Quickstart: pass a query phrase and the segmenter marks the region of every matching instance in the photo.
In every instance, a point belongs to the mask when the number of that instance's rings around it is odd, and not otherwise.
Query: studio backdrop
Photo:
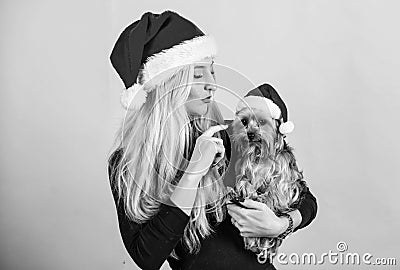
[[[250,86],[268,82],[280,92],[289,108],[290,118],[296,125],[294,132],[288,136],[306,180],[318,202],[318,214],[313,223],[284,240],[280,252],[287,255],[286,262],[274,264],[279,269],[397,269],[399,264],[400,224],[398,194],[400,188],[398,126],[400,91],[400,36],[398,32],[400,4],[396,1],[355,0],[351,1],[194,1],[134,1],[128,0],[52,1],[48,0],[26,1],[3,0],[0,5],[0,119],[1,123],[0,158],[0,268],[5,270],[36,269],[138,269],[125,250],[120,237],[115,209],[107,177],[107,158],[115,148],[114,140],[124,114],[118,98],[124,86],[110,64],[109,57],[113,44],[123,29],[147,11],[161,12],[167,9],[176,11],[195,22],[201,29],[215,37],[218,44],[216,63],[234,72],[217,72],[217,82],[243,95]],[[397,259],[397,266],[367,266],[362,262],[358,265],[329,261],[328,256],[321,264],[295,263],[304,253],[313,253],[319,261],[326,254],[337,253],[339,259],[349,253],[369,257],[372,263],[387,261],[391,258]],[[228,109],[234,101],[221,90],[215,99],[225,102]],[[227,109],[222,111],[227,119],[232,116]],[[170,269],[166,262],[162,269]]]

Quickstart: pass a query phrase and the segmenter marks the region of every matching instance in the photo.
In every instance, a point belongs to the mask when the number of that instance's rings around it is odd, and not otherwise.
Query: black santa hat
[[[239,102],[235,111],[239,111],[245,108],[256,108],[264,111],[271,115],[272,118],[281,121],[279,128],[279,132],[284,135],[291,133],[294,129],[294,124],[290,121],[288,121],[288,111],[286,106],[284,102],[275,89],[269,84],[265,83],[250,91],[246,94],[242,101]]]
[[[112,64],[122,80],[126,89],[121,97],[121,103],[127,109],[135,96],[135,104],[142,104],[145,100],[145,92],[160,84],[172,74],[174,68],[196,62],[208,57],[214,57],[216,54],[216,45],[213,38],[204,34],[198,27],[188,20],[176,13],[171,11],[166,11],[160,14],[155,14],[148,12],[142,15],[141,19],[130,24],[120,35],[112,51],[110,58]],[[139,69],[142,69],[143,77],[138,80]]]

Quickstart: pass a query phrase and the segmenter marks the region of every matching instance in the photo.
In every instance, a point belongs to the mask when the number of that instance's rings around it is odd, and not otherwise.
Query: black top
[[[228,213],[223,222],[216,224],[211,223],[215,232],[212,235],[201,241],[201,248],[198,254],[189,254],[180,240],[182,237],[189,218],[180,208],[173,206],[173,203],[161,205],[158,213],[145,223],[139,224],[132,221],[125,215],[123,203],[117,203],[117,195],[112,187],[113,194],[118,216],[119,227],[123,242],[127,251],[138,266],[143,269],[159,269],[167,259],[172,269],[269,269],[275,269],[273,265],[268,262],[264,264],[258,263],[255,253],[244,249],[243,240],[239,233],[239,231],[231,222],[231,218]],[[317,211],[317,201],[307,187],[302,194],[303,198],[298,206],[300,212],[302,217],[302,223],[294,230],[296,231],[308,225],[315,218]],[[110,158],[109,167],[109,174],[111,178],[111,169],[117,164],[122,155],[122,149],[117,149]],[[179,258],[179,261],[169,256],[174,248]],[[229,154],[230,144],[229,140],[224,140],[224,145]]]

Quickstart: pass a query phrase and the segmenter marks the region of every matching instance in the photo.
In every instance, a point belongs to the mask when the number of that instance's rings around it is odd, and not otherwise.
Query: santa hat
[[[247,93],[243,100],[239,102],[235,111],[239,111],[245,108],[256,108],[264,111],[269,114],[272,118],[277,120],[281,120],[281,123],[279,127],[279,132],[284,135],[288,134],[292,132],[294,128],[294,124],[290,121],[288,121],[288,111],[286,106],[284,102],[281,98],[278,93],[271,85],[267,84],[263,84]]]
[[[214,57],[216,54],[216,46],[213,38],[204,34],[196,25],[172,11],[166,11],[160,14],[155,14],[148,12],[142,15],[141,19],[132,23],[122,32],[114,46],[110,58],[112,64],[122,80],[126,89],[121,97],[121,103],[127,109],[135,96],[134,104],[139,105],[145,101],[146,95],[145,91],[149,91],[156,86],[161,84],[173,74],[175,68],[196,62],[208,57]],[[139,82],[138,77],[140,68],[143,72]]]

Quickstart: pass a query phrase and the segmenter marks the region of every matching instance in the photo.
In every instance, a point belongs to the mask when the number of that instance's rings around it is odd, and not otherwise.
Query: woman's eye
[[[198,79],[203,77],[203,74],[194,74],[194,78]]]
[[[241,121],[244,126],[247,126],[247,119],[242,119]]]

